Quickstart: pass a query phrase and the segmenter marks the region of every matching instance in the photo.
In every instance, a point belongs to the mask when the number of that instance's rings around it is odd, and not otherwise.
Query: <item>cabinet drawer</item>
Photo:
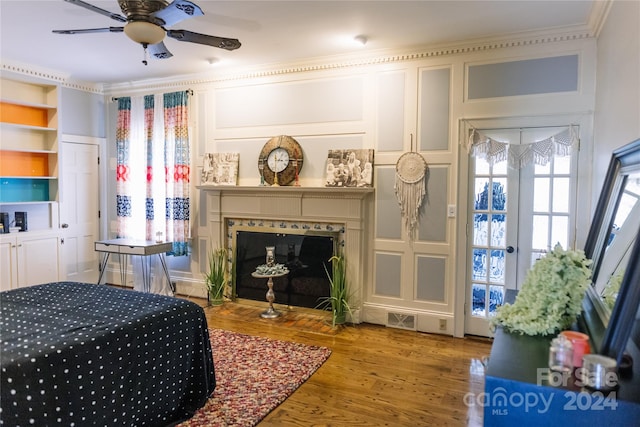
[[[101,243],[95,243],[95,251],[103,252],[118,253],[119,251],[119,245],[113,245]]]
[[[145,255],[146,253],[146,248],[142,246],[123,246],[125,245],[121,246],[119,251],[121,254],[138,255]]]

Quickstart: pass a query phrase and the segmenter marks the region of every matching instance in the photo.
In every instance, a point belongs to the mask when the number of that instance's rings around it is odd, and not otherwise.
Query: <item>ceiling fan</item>
[[[118,0],[119,6],[125,16],[111,12],[80,0],[64,0],[126,24],[122,27],[112,27],[70,30],[53,30],[53,33],[62,34],[77,34],[107,32],[119,33],[124,32],[131,40],[142,45],[145,52],[145,58],[142,62],[147,65],[146,56],[147,52],[155,59],[165,59],[173,56],[163,43],[163,39],[167,36],[179,41],[189,42],[207,45],[228,50],[235,50],[241,46],[240,40],[202,34],[184,30],[165,29],[185,19],[205,15],[200,7],[188,0],[175,0],[171,2],[164,0]]]

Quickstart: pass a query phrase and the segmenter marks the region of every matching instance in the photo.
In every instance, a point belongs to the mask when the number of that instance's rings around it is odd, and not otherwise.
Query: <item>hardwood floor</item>
[[[278,307],[284,314],[276,319],[262,319],[259,315],[267,305],[250,301],[228,302],[219,307],[206,307],[206,301],[193,299],[205,308],[209,327],[231,330],[242,333],[329,347],[333,353],[322,367],[290,397],[270,413],[258,426],[482,426],[482,408],[465,406],[465,394],[472,393],[476,396],[483,391],[484,381],[483,358],[490,354],[491,340],[477,338],[456,338],[383,327],[369,324],[349,325],[336,330],[327,325],[330,319],[327,313],[307,309]]]

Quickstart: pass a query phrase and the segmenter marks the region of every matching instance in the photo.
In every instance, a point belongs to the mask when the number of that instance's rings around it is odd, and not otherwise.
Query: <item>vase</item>
[[[210,292],[208,295],[208,305],[211,306],[219,306],[223,304],[224,300],[222,296],[223,295],[216,294],[216,292]]]
[[[333,316],[333,324],[336,325],[341,325],[345,323],[346,323],[346,313],[334,313]]]

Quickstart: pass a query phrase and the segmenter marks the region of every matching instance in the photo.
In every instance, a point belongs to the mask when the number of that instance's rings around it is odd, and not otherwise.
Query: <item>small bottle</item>
[[[573,347],[571,341],[564,336],[560,335],[552,340],[549,352],[549,367],[552,371],[565,372],[571,372],[573,368]]]

